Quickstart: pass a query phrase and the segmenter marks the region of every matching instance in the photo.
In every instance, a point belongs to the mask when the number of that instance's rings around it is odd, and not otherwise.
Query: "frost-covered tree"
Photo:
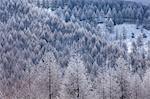
[[[108,29],[109,33],[113,33],[114,31],[114,23],[112,19],[113,18],[108,18],[106,21],[106,28]]]
[[[85,13],[84,12],[81,14],[81,18],[80,16],[81,21],[86,19]]]
[[[76,20],[75,16],[73,15],[71,15],[70,20],[73,22],[77,21]]]
[[[149,94],[150,90],[150,83],[149,85],[150,81],[150,69],[147,69],[143,79],[143,83],[144,91],[144,99],[149,99],[150,97],[150,92]]]
[[[62,89],[64,89],[63,93],[64,91],[64,97],[62,98],[67,99],[88,99],[88,95],[89,87],[87,79],[87,76],[85,66],[79,55],[75,55],[75,56],[73,55],[70,59],[69,64],[68,62],[68,66],[65,72],[64,81],[64,88]]]
[[[107,19],[112,18],[112,11],[113,10],[109,9],[106,15],[106,17],[109,18]]]
[[[115,31],[116,34],[115,39],[115,40],[119,40],[119,33],[117,28]]]
[[[138,74],[136,73],[134,74],[133,74],[130,80],[131,92],[131,99],[142,99],[143,97],[143,91],[142,84],[142,80]]]
[[[127,32],[125,28],[126,27],[123,27],[122,32],[122,38],[125,40],[127,37]]]
[[[117,70],[117,81],[119,85],[120,88],[120,92],[118,94],[120,97],[120,99],[129,99],[130,97],[130,82],[129,82],[131,74],[130,75],[128,64],[126,60],[122,57],[118,58],[116,62],[118,67],[116,68]]]
[[[139,28],[141,24],[140,25],[140,20],[138,18],[136,21],[136,29],[140,29]]]
[[[139,37],[138,35],[137,42],[138,47],[144,46],[143,45],[143,38],[141,34]]]
[[[121,97],[117,94],[120,92],[120,88],[118,82],[117,84],[116,72],[117,71],[115,71],[111,68],[108,70],[107,71],[106,76],[105,76],[107,80],[106,84],[105,82],[106,86],[106,93],[107,97],[106,95],[107,98],[105,99],[118,99]]]
[[[64,18],[65,16],[65,20],[67,23],[70,19],[70,15],[68,11],[67,12],[66,10],[65,14]]]
[[[56,10],[56,9],[58,6],[58,1],[60,0],[51,0],[51,4],[52,10]]]
[[[96,89],[96,93],[95,97],[98,97],[95,99],[106,99],[107,95],[106,91],[107,91],[106,85],[107,87],[106,83],[107,83],[106,73],[104,69],[102,68],[103,69],[99,69],[97,76],[94,83],[95,83],[96,86],[95,91]]]
[[[150,60],[150,41],[148,41],[148,60]]]
[[[33,85],[34,83],[33,88],[35,89],[35,93],[34,91],[36,97],[42,99],[40,98],[49,99],[57,99],[59,97],[60,85],[61,84],[60,73],[58,63],[57,65],[56,60],[53,53],[51,52],[49,52],[45,54],[41,60],[39,64],[36,68],[35,71],[37,72],[35,72],[37,76],[35,79]]]
[[[42,6],[41,5],[41,4],[40,0],[37,0],[36,2],[38,7]]]

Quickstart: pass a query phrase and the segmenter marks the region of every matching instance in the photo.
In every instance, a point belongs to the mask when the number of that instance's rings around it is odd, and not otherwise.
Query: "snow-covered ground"
[[[124,28],[126,33],[127,33],[127,37],[128,39],[132,39],[131,35],[132,37],[132,33],[134,33],[135,37],[136,38],[142,34],[142,31],[144,33],[149,37],[147,39],[144,39],[147,40],[149,38],[150,38],[149,35],[150,37],[150,31],[149,31],[145,29],[143,29],[143,31],[140,30],[142,29],[137,29],[135,24],[122,24],[120,25],[116,25],[115,27],[115,31],[117,29],[119,33],[122,32],[123,32],[123,28]]]
[[[148,49],[148,41],[150,41],[150,31],[145,29],[141,30],[142,29],[137,29],[135,24],[124,24],[120,25],[116,25],[115,27],[115,31],[117,29],[119,33],[122,33],[124,28],[125,30],[125,31],[127,34],[127,39],[123,41],[127,44],[128,50],[129,54],[130,53],[132,48],[132,42],[135,41],[136,42],[138,37],[144,33],[146,33],[144,34],[148,37],[141,39],[143,40],[143,44],[144,44],[141,48],[141,50],[145,50],[147,53]],[[134,33],[135,38],[132,38],[132,34]]]
[[[99,24],[99,27],[100,25],[102,32],[101,30],[102,35],[105,35],[106,39],[112,43],[114,42],[115,43],[119,41],[119,40],[114,39],[116,38],[116,34],[117,32],[119,36],[124,34],[123,33],[124,31],[126,35],[126,39],[122,41],[124,41],[127,45],[129,54],[131,52],[132,48],[132,42],[134,41],[136,42],[138,37],[142,35],[143,33],[148,37],[146,38],[142,38],[143,42],[143,47],[142,45],[141,50],[145,50],[147,53],[148,49],[148,41],[150,41],[150,31],[145,29],[143,29],[143,30],[139,28],[140,29],[137,29],[135,24],[130,24],[124,23],[126,24],[116,25],[115,25],[114,29],[114,33],[110,34],[109,34],[106,32],[107,30],[105,25],[103,24]],[[132,36],[134,33],[134,38],[132,38]]]

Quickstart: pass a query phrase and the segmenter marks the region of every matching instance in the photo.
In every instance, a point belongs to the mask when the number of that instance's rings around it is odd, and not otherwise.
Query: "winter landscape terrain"
[[[150,0],[0,0],[0,99],[150,99],[150,9]]]

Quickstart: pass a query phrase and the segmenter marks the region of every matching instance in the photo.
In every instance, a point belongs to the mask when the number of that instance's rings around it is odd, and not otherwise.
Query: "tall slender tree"
[[[34,87],[36,91],[37,89],[37,97],[39,98],[43,98],[45,97],[47,99],[54,99],[58,97],[59,97],[60,83],[61,85],[60,78],[60,73],[58,65],[56,62],[56,60],[53,53],[51,52],[47,52],[49,53],[45,53],[44,57],[41,60],[39,64],[35,70],[36,72],[37,77],[35,78]]]
[[[80,57],[81,56],[76,55],[74,57],[73,55],[70,59],[70,61],[68,65],[67,69],[65,73],[64,82],[65,98],[66,99],[88,99],[88,94],[87,94],[89,90],[88,82],[87,79],[86,70],[83,62]]]
[[[128,65],[126,60],[122,57],[118,58],[118,60],[116,62],[118,67],[117,68],[117,78],[118,80],[117,81],[119,85],[120,89],[120,94],[119,92],[120,98],[121,99],[129,99],[130,97],[130,83],[129,82],[131,74],[130,74]]]
[[[142,92],[143,94],[142,81],[140,77],[136,72],[134,75],[133,74],[130,80],[131,88],[131,99],[142,99],[143,97],[143,96]]]
[[[149,99],[150,97],[150,92],[149,94],[150,90],[150,69],[147,69],[147,70],[144,77],[143,81],[144,93],[144,99]]]

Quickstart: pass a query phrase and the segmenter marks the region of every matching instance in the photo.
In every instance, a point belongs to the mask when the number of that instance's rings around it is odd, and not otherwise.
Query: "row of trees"
[[[136,73],[132,73],[129,68],[128,63],[123,57],[117,58],[119,59],[115,62],[118,66],[115,71],[114,68],[107,68],[106,70],[105,66],[97,71],[97,76],[94,76],[88,73],[85,64],[82,60],[81,56],[78,54],[72,54],[69,60],[69,62],[67,68],[66,68],[64,73],[62,73],[62,69],[59,66],[53,53],[51,52],[47,52],[43,57],[40,62],[37,66],[29,64],[28,66],[31,67],[28,72],[24,73],[26,74],[24,79],[17,83],[17,86],[13,86],[9,87],[8,93],[7,96],[1,88],[1,98],[6,99],[34,99],[32,98],[39,99],[92,99],[90,98],[97,99],[141,99],[141,98],[145,99],[149,99],[149,91],[150,89],[149,82],[150,84],[149,75],[150,72],[148,68],[147,70],[143,78],[142,78]],[[18,86],[21,85],[20,87]]]
[[[125,22],[129,22],[136,23],[136,22],[140,24],[145,24],[149,19],[149,7],[139,4],[133,2],[119,1],[113,1],[95,0],[94,1],[88,0],[84,0],[80,1],[76,0],[52,0],[52,7],[56,9],[57,8],[62,11],[58,11],[60,16],[60,14],[63,14],[67,17],[66,20],[66,21],[71,20],[72,17],[76,17],[75,18],[83,21],[84,20],[90,21],[94,20],[96,22],[104,22],[103,18],[112,18],[115,24],[119,24]]]
[[[71,55],[71,57],[69,60],[68,66],[63,74],[62,75],[62,71],[57,63],[53,53],[51,52],[47,52],[43,57],[39,64],[35,67],[33,66],[27,74],[28,75],[25,81],[24,82],[24,86],[17,90],[13,90],[14,92],[13,96],[11,95],[10,94],[9,98],[3,97],[0,98],[7,99],[26,99],[26,98],[30,99],[34,98],[39,99],[92,99],[90,98],[97,99],[139,99],[143,98],[145,99],[149,99],[149,92],[150,88],[149,83],[150,83],[149,76],[149,68],[146,72],[143,78],[139,78],[141,77],[136,73],[132,74],[129,69],[128,64],[124,59],[125,58],[121,57],[117,60],[117,64],[118,66],[115,71],[113,68],[106,69],[104,68],[99,68],[97,76],[93,76],[87,72],[84,62],[82,60],[80,55],[75,54]]]

